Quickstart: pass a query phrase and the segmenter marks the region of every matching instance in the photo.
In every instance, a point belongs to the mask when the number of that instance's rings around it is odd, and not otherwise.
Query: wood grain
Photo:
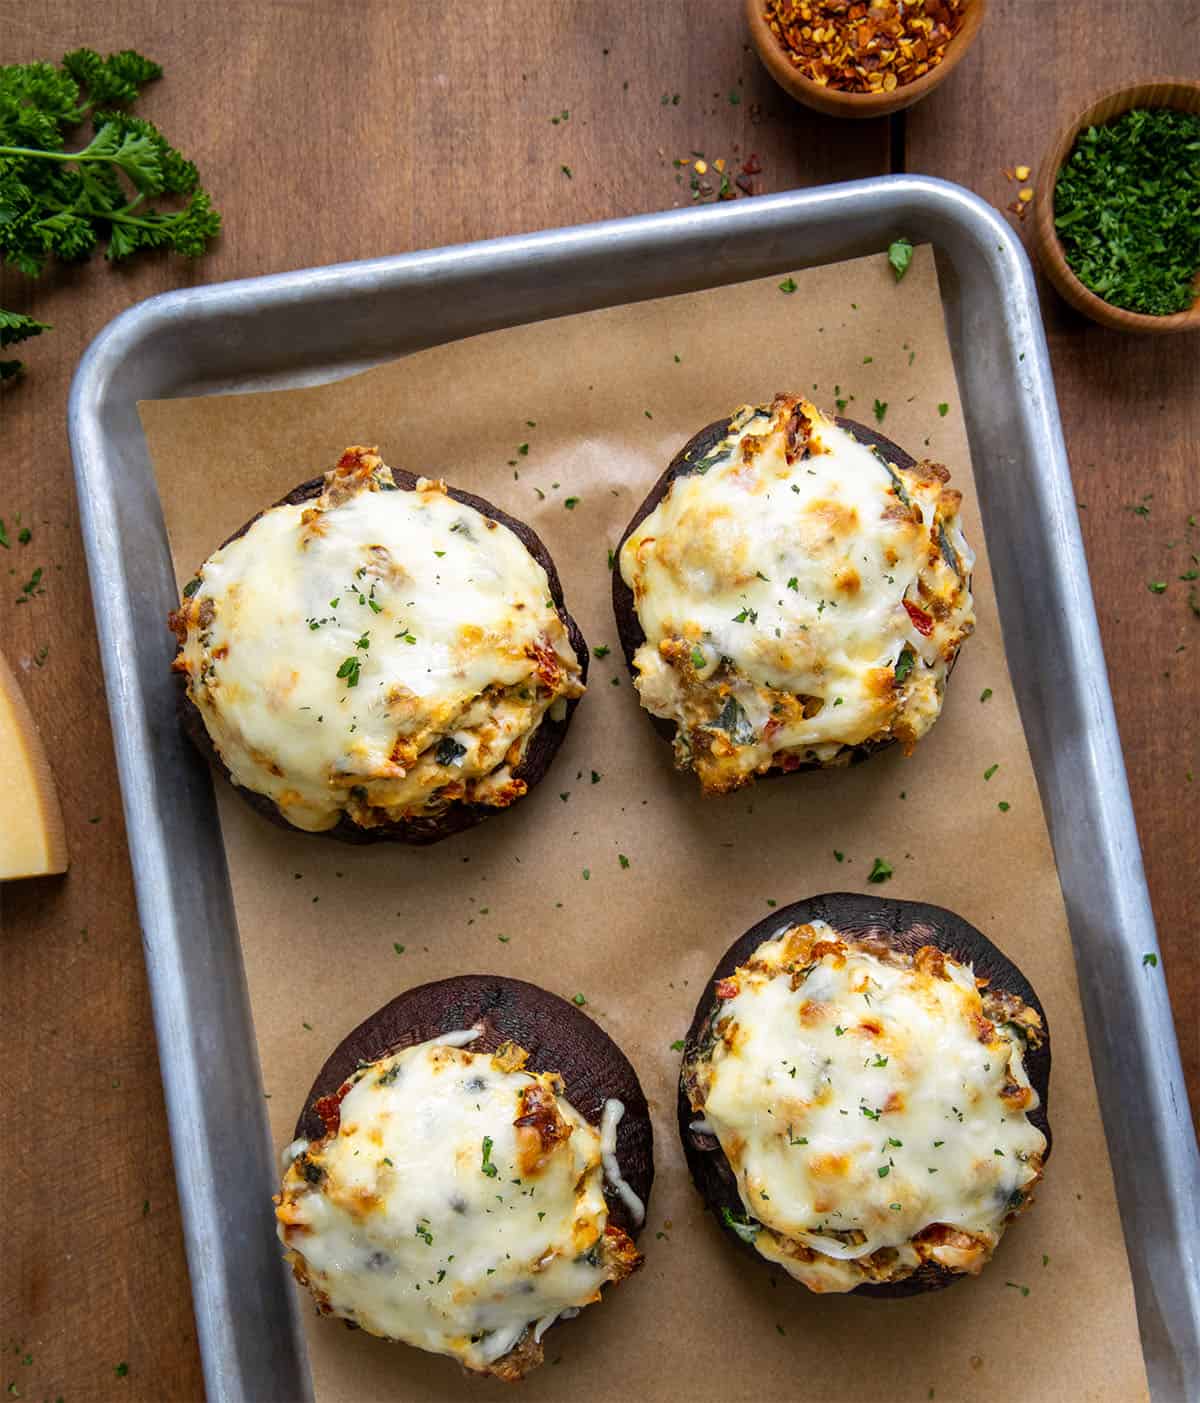
[[[124,306],[168,288],[688,204],[671,159],[694,150],[728,158],[757,152],[769,191],[888,171],[894,131],[885,120],[839,124],[800,107],[778,91],[749,49],[740,4],[717,0],[633,6],[622,0],[506,0],[477,7],[429,0],[234,0],[219,7],[197,0],[113,0],[101,9],[78,0],[0,0],[3,62],[56,57],[73,46],[136,47],[163,63],[167,75],[140,105],[198,162],[228,229],[215,251],[196,266],[154,257],[116,270],[98,260],[30,282],[0,274],[0,303],[54,322],[54,333],[27,345],[28,380],[0,397],[0,516],[33,526],[33,540],[0,559],[0,642],[23,683],[56,761],[74,861],[67,879],[6,886],[0,899],[0,984],[6,999],[0,1038],[0,1088],[10,1113],[0,1251],[0,1385],[27,1398],[193,1400],[202,1393],[152,1027],[64,424],[69,377],[89,340]],[[1052,302],[1047,304],[1056,368],[1118,708],[1169,977],[1180,1010],[1195,1009],[1200,974],[1191,921],[1200,893],[1197,791],[1184,777],[1196,761],[1200,631],[1179,581],[1200,534],[1186,527],[1200,431],[1196,357],[1103,333]],[[1037,158],[1058,124],[1102,86],[1179,66],[1187,42],[1194,70],[1200,27],[1164,1],[1043,6],[994,0],[977,45],[936,94],[903,118],[910,167],[957,179],[1002,204],[1012,197],[1000,167]],[[1200,1079],[1200,1029],[1189,1014],[1178,1025],[1194,1096]],[[17,607],[19,587],[40,564],[47,592]],[[1149,517],[1123,510],[1151,492]],[[1171,581],[1161,598],[1145,590],[1148,579]]]

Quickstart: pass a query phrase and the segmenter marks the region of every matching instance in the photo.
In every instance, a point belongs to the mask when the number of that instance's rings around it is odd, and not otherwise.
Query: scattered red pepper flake
[[[963,23],[966,0],[871,0],[867,3],[852,3],[848,0],[765,0],[763,15],[793,65],[805,77],[820,85],[842,91],[864,93],[890,92],[921,77],[942,62],[946,49]]]

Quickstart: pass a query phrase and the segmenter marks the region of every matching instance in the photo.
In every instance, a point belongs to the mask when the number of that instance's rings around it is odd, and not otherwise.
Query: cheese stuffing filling
[[[351,1321],[370,1333],[457,1358],[469,1369],[516,1377],[541,1359],[540,1336],[553,1321],[599,1299],[601,1287],[630,1273],[642,1261],[628,1235],[607,1220],[602,1135],[568,1103],[558,1075],[524,1071],[525,1050],[507,1043],[494,1054],[472,1053],[459,1044],[475,1041],[477,1029],[411,1047],[360,1069],[339,1096],[317,1104],[329,1131],[324,1140],[290,1145],[277,1211],[278,1232],[296,1276],[312,1291],[322,1312]]]
[[[1008,1222],[1027,1205],[1041,1175],[1046,1139],[1026,1115],[1040,1104],[1024,1070],[1023,1050],[1043,1036],[1039,1014],[1015,997],[979,987],[971,969],[927,945],[910,958],[881,945],[850,942],[821,921],[762,943],[748,963],[718,983],[712,1043],[683,1069],[690,1104],[702,1120],[691,1129],[715,1136],[735,1175],[745,1218],[726,1220],[765,1257],[816,1292],[847,1292],[864,1283],[902,1280],[927,1260],[957,1272],[978,1273],[990,1258]]]
[[[444,483],[420,479],[415,490],[397,490],[390,470],[370,449],[350,448],[326,478],[324,492],[314,500],[274,507],[206,561],[171,620],[181,645],[176,661],[216,749],[237,783],[271,798],[292,825],[315,832],[333,827],[344,814],[362,827],[439,813],[455,801],[504,807],[526,792],[526,781],[514,775],[546,714],[560,719],[567,701],[581,695],[580,666],[541,565],[512,531],[448,495]]]
[[[939,716],[947,673],[975,621],[969,579],[975,559],[959,528],[960,493],[948,487],[945,467],[927,461],[907,470],[893,465],[801,398],[780,395],[769,408],[745,407],[735,415],[725,438],[672,482],[668,492],[627,538],[618,561],[645,636],[633,659],[641,702],[652,714],[674,722],[676,763],[696,771],[706,792],[726,792],[771,769],[847,763],[857,748],[897,740],[909,750]]]

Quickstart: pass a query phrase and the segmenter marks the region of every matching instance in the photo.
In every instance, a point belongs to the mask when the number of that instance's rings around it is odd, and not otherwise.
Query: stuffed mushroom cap
[[[702,431],[682,450],[638,511],[619,548],[613,598],[623,645],[642,704],[673,736],[676,764],[695,771],[706,793],[727,792],[769,772],[841,765],[894,741],[911,750],[940,714],[947,675],[975,620],[969,579],[974,561],[959,524],[960,497],[943,465],[915,460],[881,436],[845,420],[833,421],[803,397],[780,394],[769,407],[747,407]]]
[[[282,1188],[276,1199],[277,1230],[295,1275],[317,1300],[319,1310],[375,1335],[455,1358],[469,1371],[514,1380],[542,1361],[543,1334],[557,1320],[574,1316],[642,1264],[633,1240],[642,1224],[651,1178],[649,1115],[633,1070],[599,1028],[565,1001],[521,982],[469,975],[410,991],[350,1036],[319,1075],[286,1156]],[[400,1022],[408,1036],[434,1035],[359,1063],[340,1084],[336,1079],[348,1045],[360,1053]],[[468,1027],[448,1027],[467,1012],[475,1018]],[[523,1036],[531,1048],[502,1035],[506,1029]]]
[[[351,447],[331,472],[298,488],[216,550],[189,582],[171,622],[180,647],[173,667],[185,682],[185,718],[193,735],[256,807],[296,828],[356,841],[386,838],[433,841],[512,805],[545,773],[586,679],[587,647],[565,608],[553,562],[534,533],[477,497],[389,468],[372,449]]]
[[[812,1291],[894,1295],[935,1288],[983,1270],[1009,1224],[1029,1207],[1050,1149],[1046,1104],[1049,1069],[1048,1031],[1040,1006],[1018,970],[965,921],[936,907],[840,894],[797,904],[762,923],[731,948],[701,1004],[684,1052],[679,1123],[693,1176],[724,1227]]]

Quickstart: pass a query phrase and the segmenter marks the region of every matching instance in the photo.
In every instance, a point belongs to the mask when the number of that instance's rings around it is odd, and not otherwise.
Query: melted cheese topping
[[[899,469],[797,397],[779,396],[770,408],[743,408],[733,419],[730,433],[686,474],[675,478],[665,496],[624,542],[619,563],[646,640],[635,653],[636,684],[645,708],[676,724],[676,763],[696,770],[706,791],[732,789],[773,767],[847,763],[855,748],[896,739],[910,749],[940,713],[946,674],[975,621],[968,579],[975,560],[959,528],[960,494],[945,485],[949,474],[937,463]]]
[[[521,1343],[526,1350],[555,1319],[598,1299],[603,1285],[628,1273],[641,1261],[627,1236],[607,1221],[601,1135],[564,1099],[562,1081],[554,1074],[524,1071],[525,1052],[508,1043],[495,1054],[475,1054],[452,1044],[462,1038],[424,1043],[360,1069],[340,1101],[338,1129],[319,1142],[292,1144],[277,1209],[278,1229],[297,1277],[311,1288],[322,1310],[353,1322],[371,1333],[458,1358],[466,1367],[485,1372]]]
[[[712,1046],[684,1070],[689,1096],[733,1168],[748,1221],[731,1223],[759,1252],[815,1291],[848,1291],[865,1282],[901,1279],[927,1259],[956,1271],[977,1273],[991,1256],[1008,1220],[1025,1206],[1040,1175],[1046,1137],[1026,1117],[1039,1103],[1022,1066],[1024,1041],[1041,1035],[1037,1013],[1009,995],[985,1003],[970,968],[927,946],[910,959],[887,949],[847,943],[825,923],[814,923],[762,944],[748,963],[716,986],[721,1005]]]
[[[439,813],[455,800],[503,807],[525,792],[525,781],[512,778],[547,711],[560,715],[566,700],[582,694],[579,663],[551,596],[546,572],[512,531],[449,496],[443,483],[421,479],[415,491],[396,490],[390,470],[370,450],[348,449],[317,500],[272,508],[206,561],[172,621],[182,645],[176,661],[215,747],[237,783],[271,798],[291,824],[310,831],[330,828],[345,814],[362,826]]]

